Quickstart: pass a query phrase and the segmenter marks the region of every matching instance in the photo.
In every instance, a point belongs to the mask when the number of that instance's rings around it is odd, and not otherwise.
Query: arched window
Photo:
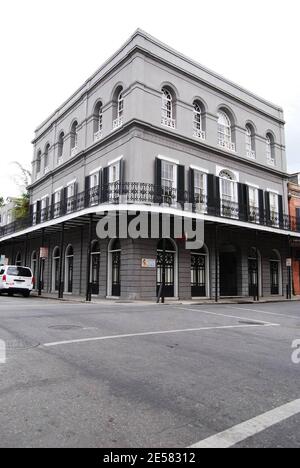
[[[208,250],[205,244],[202,249],[191,252],[191,291],[192,297],[207,297],[209,294],[209,265]]]
[[[270,133],[266,135],[266,155],[268,164],[273,165],[274,167],[275,163],[274,142],[274,139],[272,135]]]
[[[99,241],[95,241],[92,243],[91,254],[90,271],[90,275],[91,291],[93,295],[98,295],[99,293],[100,271],[100,246]]]
[[[62,162],[64,154],[64,136],[65,138],[64,132],[61,132],[59,136],[58,143],[58,163]]]
[[[119,239],[113,239],[110,243],[108,249],[109,260],[108,277],[108,296],[119,297],[121,294],[121,244]]]
[[[219,111],[218,114],[218,145],[222,147],[223,148],[230,150],[235,151],[235,145],[233,141],[232,140],[232,131],[231,122],[229,117],[227,113],[223,111]]]
[[[249,124],[247,124],[245,130],[245,140],[246,152],[246,156],[252,159],[255,159],[254,137],[254,132],[252,128]]]
[[[193,105],[193,136],[200,139],[205,140],[205,133],[203,129],[203,112],[201,104],[197,101],[195,101]]]
[[[50,144],[48,143],[45,148],[44,163],[44,172],[47,173],[49,169],[49,158]]]
[[[41,171],[41,160],[42,154],[40,149],[37,154],[36,163],[36,171],[37,175],[39,175]]]
[[[270,269],[271,295],[278,295],[282,293],[282,272],[281,257],[278,251],[277,250],[273,250],[270,259]]]
[[[37,252],[35,251],[33,251],[31,257],[31,269],[33,274],[34,280],[34,289],[36,289],[37,284],[36,280],[37,276]]]
[[[72,293],[73,291],[73,276],[74,256],[74,251],[72,245],[69,245],[66,250],[65,259],[65,284],[66,292],[68,293]]]
[[[124,102],[123,89],[120,85],[116,90],[114,94],[113,105],[113,130],[114,130],[122,126],[124,121]]]
[[[22,259],[21,254],[19,251],[16,256],[15,263],[16,266],[22,266]]]
[[[162,93],[161,114],[161,124],[163,125],[171,128],[175,128],[174,102],[173,96],[171,92],[168,88],[164,87],[163,89],[162,87]]]
[[[71,154],[72,156],[76,154],[78,149],[78,122],[76,121],[72,124],[71,133]]]
[[[103,118],[103,107],[102,102],[98,102],[95,108],[94,119],[94,140],[97,141],[101,139],[102,138]]]
[[[55,247],[53,251],[52,264],[52,290],[54,291],[58,291],[59,289],[59,280],[60,260],[60,251],[59,247]]]
[[[220,188],[221,208],[221,212],[222,216],[228,217],[235,218],[239,216],[239,207],[237,202],[238,200],[238,191],[236,179],[234,175],[231,171],[226,170],[222,170],[219,175],[220,181]]]
[[[250,297],[256,297],[262,293],[261,274],[262,273],[261,268],[261,256],[259,251],[253,246],[248,253],[248,292]]]
[[[177,295],[178,291],[178,268],[177,247],[175,243],[172,239],[161,239],[157,245],[157,296],[162,293],[163,281],[163,275],[165,271],[165,280],[164,297],[173,297]]]

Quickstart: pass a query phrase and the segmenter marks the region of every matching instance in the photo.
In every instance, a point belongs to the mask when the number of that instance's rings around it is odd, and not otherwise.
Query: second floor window
[[[162,175],[161,179],[162,187],[164,193],[167,191],[171,191],[176,188],[177,182],[176,178],[177,170],[177,166],[174,164],[167,161],[162,161]]]
[[[224,148],[231,150],[235,150],[235,145],[232,140],[232,133],[231,122],[229,116],[223,111],[219,111],[218,116],[218,145]]]
[[[197,203],[204,204],[205,202],[206,193],[207,189],[206,190],[207,182],[207,174],[203,173],[199,171],[195,171],[194,174],[194,182],[195,202]]]
[[[120,119],[123,117],[124,107],[124,103],[123,92],[122,90],[119,94],[118,98],[117,109],[117,118]]]

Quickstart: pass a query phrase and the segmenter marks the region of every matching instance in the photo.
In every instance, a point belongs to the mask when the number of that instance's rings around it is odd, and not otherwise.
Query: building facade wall
[[[267,233],[259,233],[257,238],[254,231],[233,229],[223,226],[218,228],[218,257],[223,250],[234,247],[237,260],[237,297],[249,297],[249,282],[248,259],[251,249],[258,247],[259,259],[260,296],[267,297],[271,296],[270,259],[274,257],[274,250],[280,255],[280,284],[278,297],[286,294],[287,276],[286,259],[289,254],[288,239],[281,236],[271,235]],[[142,268],[142,258],[156,259],[158,239],[121,239],[121,299],[128,300],[156,300],[156,268]],[[65,231],[64,236],[63,258],[64,262],[62,269],[65,278],[65,254],[68,246],[72,244],[74,255],[73,295],[85,296],[87,285],[87,257],[89,233],[88,226]],[[191,251],[186,249],[184,241],[176,240],[177,253],[176,266],[175,297],[181,300],[187,300],[192,298],[191,289]],[[216,267],[215,226],[211,225],[205,228],[205,243],[208,252],[207,265],[207,284],[206,297],[213,300],[216,295]],[[34,252],[38,253],[41,246],[41,238],[28,240],[27,248],[27,256],[25,260],[25,244],[15,241],[11,244],[6,244],[1,247],[3,253],[9,259],[9,263],[14,263],[17,253],[21,253],[22,263],[32,267],[32,257]],[[110,242],[106,239],[100,241],[99,298],[111,297],[111,293],[108,289],[110,271],[108,247]],[[60,233],[45,236],[44,244],[49,250],[49,258],[45,261],[44,278],[44,293],[55,292],[53,286],[53,253],[56,247],[61,247]],[[222,279],[219,260],[217,264],[218,280],[218,297],[220,294],[220,283]],[[97,240],[96,225],[94,224],[92,235],[93,242]],[[65,295],[67,285],[65,281]]]

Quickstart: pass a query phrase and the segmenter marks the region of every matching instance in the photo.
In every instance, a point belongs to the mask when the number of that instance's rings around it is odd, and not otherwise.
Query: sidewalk
[[[65,294],[63,299],[58,299],[57,293],[54,294],[50,293],[43,293],[40,297],[35,291],[30,295],[40,300],[45,299],[63,302],[80,303],[93,304],[120,304],[143,305],[152,305],[157,303],[154,301],[150,301],[119,299],[102,299],[95,297],[93,297],[91,302],[87,302],[84,296]],[[253,298],[242,297],[223,299],[219,299],[218,303],[211,299],[179,300],[166,300],[165,305],[177,305],[181,304],[188,305],[205,305],[228,304],[252,304],[290,302],[285,297],[281,296],[279,297],[262,297],[258,302],[253,300]],[[291,301],[300,301],[300,296],[293,296]]]

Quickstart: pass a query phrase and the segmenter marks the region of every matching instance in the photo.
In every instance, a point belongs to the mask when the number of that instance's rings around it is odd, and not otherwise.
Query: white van
[[[32,273],[31,269],[27,267],[6,265],[7,266],[0,266],[0,293],[7,293],[11,296],[18,293],[25,297],[29,297],[30,293],[33,289],[35,280]]]

